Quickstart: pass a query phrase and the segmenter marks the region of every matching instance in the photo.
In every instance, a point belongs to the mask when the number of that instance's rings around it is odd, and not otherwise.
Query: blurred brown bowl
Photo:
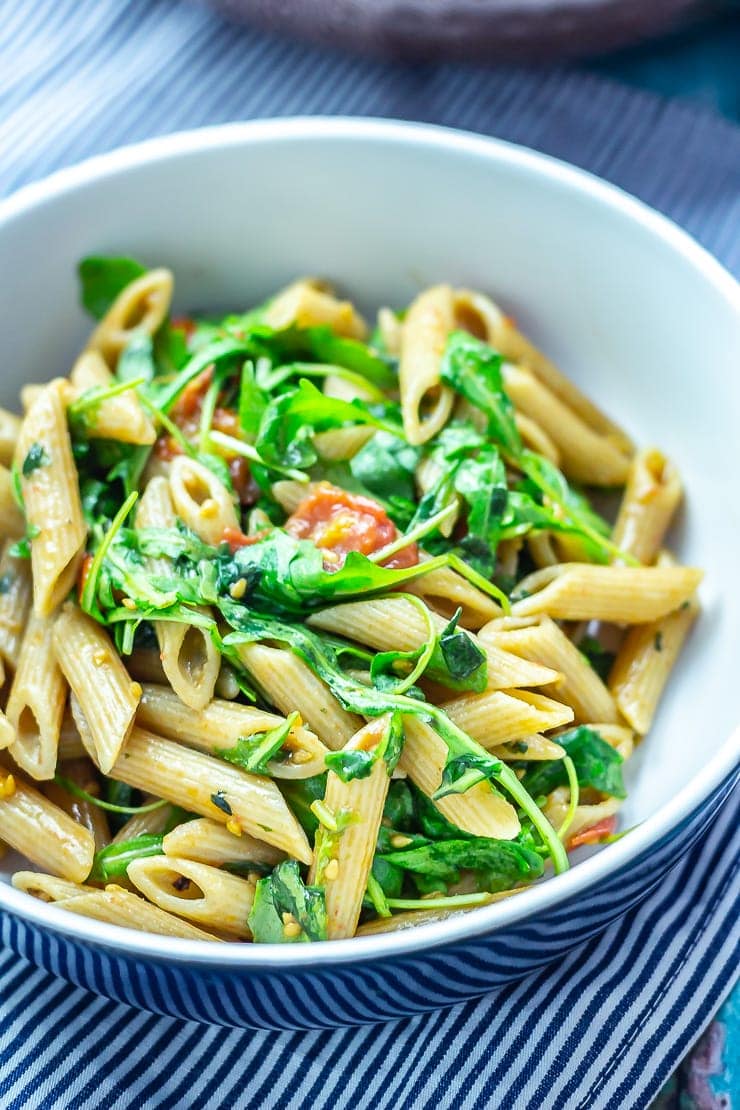
[[[265,28],[327,44],[394,58],[516,61],[573,57],[611,50],[675,28],[713,5],[705,0],[211,0],[232,17]]]

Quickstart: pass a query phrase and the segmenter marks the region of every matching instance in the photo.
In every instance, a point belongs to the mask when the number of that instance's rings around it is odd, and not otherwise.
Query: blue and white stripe
[[[737,803],[718,810],[728,783],[705,809],[684,824],[676,841],[663,843],[580,905],[562,905],[539,921],[418,958],[290,978],[263,977],[247,991],[241,983],[154,967],[64,941],[9,918],[2,921],[0,963],[0,1104],[3,1108],[174,1107],[450,1107],[561,1108],[646,1107],[730,987],[740,949]],[[733,270],[740,273],[740,131],[710,116],[581,76],[441,66],[403,67],[344,57],[232,27],[192,0],[0,0],[0,194],[90,154],[172,130],[263,115],[338,113],[430,120],[497,134],[564,157],[618,183],[678,220]],[[362,1023],[416,1010],[419,1016],[367,1029]],[[344,1030],[279,1033],[270,1030],[318,1023]],[[444,1011],[422,1013],[478,992],[485,997]],[[656,886],[646,903],[632,909],[645,886]],[[596,938],[571,952],[583,930]],[[231,1030],[228,1025],[254,1025],[262,1031]]]

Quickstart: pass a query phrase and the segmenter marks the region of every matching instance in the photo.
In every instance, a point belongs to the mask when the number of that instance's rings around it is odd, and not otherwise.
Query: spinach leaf
[[[93,317],[100,319],[104,316],[122,290],[128,285],[146,272],[146,268],[134,259],[123,257],[90,256],[81,260],[78,265],[78,274],[81,285],[81,300],[84,307]]]
[[[327,923],[324,893],[322,889],[304,885],[301,879],[297,862],[293,860],[286,860],[278,865],[268,877],[260,880],[256,885],[253,905],[248,918],[248,923],[255,943],[290,943],[327,940]],[[286,924],[282,914],[290,915],[291,920]]]
[[[396,361],[376,349],[357,340],[337,335],[328,325],[307,328],[306,337],[311,355],[319,362],[335,364],[358,373],[380,388],[391,389],[396,385]]]
[[[402,717],[397,713],[392,713],[379,743],[370,751],[354,749],[334,751],[325,757],[325,765],[344,782],[368,777],[379,758],[385,761],[388,775],[391,775],[396,766],[401,754],[404,740],[404,734]]]
[[[585,657],[593,669],[605,683],[606,682],[616,657],[614,652],[606,650],[594,636],[584,636],[577,645],[578,649]]]
[[[254,363],[250,360],[246,360],[243,365],[241,375],[238,408],[240,426],[250,442],[254,442],[258,434],[260,425],[267,403],[267,398],[256,382]]]
[[[390,785],[383,813],[383,820],[397,830],[405,831],[410,828],[414,818],[414,800],[409,785],[403,780],[393,780]]]
[[[380,858],[395,867],[421,875],[426,880],[435,880],[434,888],[438,887],[440,881],[445,885],[459,881],[462,870],[475,872],[479,889],[493,892],[510,889],[518,882],[535,880],[543,874],[544,868],[541,856],[516,841],[507,841],[475,837],[459,840],[430,841],[422,845],[384,853]]]
[[[371,493],[387,501],[398,497],[412,502],[415,498],[415,474],[421,453],[421,449],[408,444],[403,438],[384,431],[377,431],[351,459],[349,465],[352,475]]]
[[[602,739],[598,732],[587,726],[583,725],[556,736],[556,741],[564,748],[574,765],[579,785],[584,788],[590,787],[617,798],[626,797],[621,768],[623,760],[619,753]],[[548,794],[557,787],[567,784],[567,774],[562,760],[539,763],[524,775],[523,785],[535,797]]]
[[[454,690],[472,690],[480,693],[486,689],[488,680],[486,655],[474,642],[466,631],[457,627],[462,610],[458,609],[454,616],[439,635],[429,664],[425,672],[428,677]]]
[[[110,844],[95,853],[90,879],[105,882],[126,875],[128,864],[134,860],[162,854],[163,835],[146,833],[125,841]]]
[[[521,441],[515,422],[513,405],[504,389],[501,369],[503,357],[486,344],[461,331],[455,331],[449,336],[441,365],[441,380],[463,396],[477,409],[486,415],[488,422],[488,434],[507,451],[516,456],[521,452]]]
[[[299,714],[295,711],[283,722],[269,730],[246,737],[239,737],[233,747],[226,749],[216,749],[215,753],[218,757],[254,774],[269,775],[269,764],[279,752],[299,719]]]
[[[327,774],[321,774],[300,780],[280,780],[280,788],[286,800],[294,815],[311,841],[314,837],[319,823],[310,806],[316,801],[320,801],[325,797]]]

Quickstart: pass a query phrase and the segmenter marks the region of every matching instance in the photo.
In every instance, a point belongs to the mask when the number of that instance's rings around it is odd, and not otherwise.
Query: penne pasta
[[[450,719],[485,748],[491,748],[504,743],[522,739],[535,733],[552,729],[571,722],[574,716],[572,708],[543,695],[521,690],[516,692],[488,691],[482,694],[470,694],[442,703],[441,707]]]
[[[171,272],[165,269],[156,269],[147,272],[124,287],[90,338],[87,348],[100,353],[110,369],[115,369],[119,356],[135,335],[154,335],[167,316],[172,296],[173,280]]]
[[[16,502],[13,489],[13,481],[10,471],[0,463],[0,538],[17,538],[23,535],[25,531],[25,519],[23,513]]]
[[[182,521],[206,543],[218,544],[229,529],[239,530],[239,524],[231,496],[221,481],[203,464],[186,456],[179,456],[172,460],[169,479],[171,496],[175,511]]]
[[[6,708],[7,717],[16,732],[11,751],[14,760],[26,773],[39,780],[53,778],[56,766],[60,733],[67,695],[67,686],[57,662],[52,643],[52,620],[32,615],[26,627],[16,670]]]
[[[8,411],[0,407],[0,466],[9,467],[14,458],[16,442],[20,431],[21,419],[15,414]]]
[[[187,810],[232,826],[285,851],[303,862],[311,862],[311,852],[305,834],[286,804],[276,785],[267,778],[246,773],[231,764],[165,739],[135,725],[124,749],[111,771],[111,776],[139,789],[149,792]]]
[[[72,453],[65,412],[63,382],[56,380],[45,387],[24,419],[17,442],[16,459],[21,471],[21,483],[27,521],[32,531],[31,550],[34,608],[38,616],[50,616],[65,598],[75,581],[82,556],[86,537],[79,492],[77,472]]]
[[[183,858],[161,855],[133,860],[128,866],[127,875],[133,884],[150,902],[166,912],[208,928],[216,929],[237,938],[248,939],[252,936],[247,925],[247,919],[252,907],[255,887],[254,883],[223,871],[216,867]]]
[[[57,900],[55,904],[67,911],[103,922],[145,932],[189,940],[218,941],[220,938],[169,913],[115,884],[111,884],[104,890],[98,890],[93,893],[83,892],[78,895]]]
[[[404,432],[409,444],[423,444],[443,427],[452,412],[453,394],[449,388],[441,384],[440,375],[442,357],[448,337],[454,326],[452,289],[448,286],[440,285],[429,289],[419,295],[409,308],[402,325],[399,370],[399,385]]]
[[[656,448],[650,448],[637,453],[632,462],[620,508],[613,532],[614,543],[624,552],[630,554],[646,565],[652,563],[658,552],[666,532],[682,497],[682,485],[677,470],[670,461]]]
[[[12,884],[15,888],[43,901],[51,903],[73,897],[77,897],[84,893],[95,893],[97,888],[93,886],[71,881],[57,876],[33,871],[19,871],[13,875]]]
[[[262,840],[250,836],[243,832],[239,835],[230,832],[226,827],[208,818],[198,818],[178,825],[163,838],[163,850],[166,855],[189,859],[219,867],[228,863],[250,863],[260,866],[274,866],[285,858],[283,852]]]
[[[363,340],[367,332],[367,325],[350,302],[337,299],[327,284],[315,278],[304,278],[286,287],[270,301],[264,313],[264,320],[267,325],[278,330],[294,325],[300,328],[327,325],[337,334]]]
[[[103,438],[136,445],[152,445],[156,438],[156,431],[150,418],[144,411],[133,389],[101,400],[92,411],[87,420],[86,433],[89,438]],[[90,391],[104,391],[112,386],[115,380],[102,355],[96,350],[87,350],[80,355],[71,373],[70,378],[76,398]]]
[[[549,761],[562,759],[567,752],[554,740],[538,734],[534,734],[490,748],[491,754],[505,762],[530,762]]]
[[[53,628],[53,643],[57,661],[74,695],[72,709],[79,729],[81,718],[87,726],[94,750],[91,754],[98,767],[106,774],[110,772],[131,730],[141,694],[141,685],[132,681],[105,631],[72,604],[67,604],[55,620]]]
[[[47,798],[6,767],[0,767],[0,839],[24,855],[30,861],[60,877],[77,882],[86,879],[92,866],[95,847],[93,835]]]
[[[0,559],[0,663],[4,667],[13,669],[17,666],[23,634],[31,605],[32,587],[30,568],[28,560],[16,557],[11,554],[11,543],[6,543]]]
[[[143,835],[163,836],[173,819],[176,810],[171,804],[163,804],[157,808],[132,815],[113,837],[111,843],[123,843]],[[155,800],[154,795],[146,795],[145,799],[146,805]]]
[[[203,709],[212,699],[220,667],[220,657],[207,628],[175,621],[157,620],[154,625],[160,652],[158,662],[172,688],[184,704],[195,710]],[[162,477],[154,477],[149,482],[137,509],[136,521],[139,528],[173,528],[177,522],[168,481]],[[152,575],[166,576],[170,570],[167,560],[149,557],[146,564]],[[207,609],[201,608],[195,611],[207,613]],[[159,681],[158,675],[147,680]],[[139,658],[140,668],[143,661]]]
[[[550,667],[561,675],[551,689],[559,700],[572,708],[577,722],[593,720],[616,722],[618,718],[615,702],[605,684],[583,655],[555,622],[546,616],[495,621],[481,629],[479,636],[484,646],[493,645],[513,654]]]
[[[139,723],[160,735],[177,740],[203,751],[215,754],[234,747],[239,740],[257,736],[285,724],[285,719],[275,714],[215,698],[205,709],[195,713],[183,704],[174,693],[163,687],[149,685],[144,688],[137,715]],[[283,747],[284,755],[282,759],[274,758],[269,765],[269,774],[278,779],[304,778],[324,772],[324,756],[329,751],[311,731],[297,724],[286,737]]]
[[[328,773],[324,804],[332,813],[349,815],[345,825],[337,835],[320,826],[316,835],[313,864],[309,873],[309,883],[322,885],[325,892],[328,939],[337,939],[353,936],[357,927],[370,871],[390,780],[388,769],[384,759],[377,757],[367,777],[344,782],[333,770]],[[345,751],[373,751],[390,725],[390,716],[383,716],[364,726],[346,745]]]
[[[106,846],[111,840],[106,812],[91,802],[72,793],[63,786],[53,781],[44,785],[44,793],[52,802],[67,813],[79,824],[90,831],[94,839],[96,852]],[[59,770],[60,775],[69,780],[81,789],[95,797],[99,795],[99,788],[94,773],[94,767],[89,759],[81,758],[60,763]]]
[[[517,591],[521,598],[511,607],[515,616],[526,616],[544,613],[556,619],[575,620],[602,620],[628,624],[642,624],[664,617],[692,597],[702,577],[702,571],[689,567],[611,567],[579,564],[562,564],[533,573],[518,584]]]

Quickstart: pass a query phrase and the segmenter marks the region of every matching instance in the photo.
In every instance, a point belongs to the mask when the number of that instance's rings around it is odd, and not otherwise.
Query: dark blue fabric
[[[381,1027],[295,1034],[248,1033],[158,1017],[105,1000],[42,972],[7,950],[0,952],[0,1106],[9,1110],[169,1107],[282,1107],[495,1108],[514,1110],[646,1107],[730,989],[740,955],[737,797],[704,839],[638,908],[563,961],[475,1003]],[[589,77],[556,70],[533,72],[422,65],[411,68],[353,59],[236,29],[193,1],[179,0],[0,0],[0,195],[93,153],[164,132],[228,120],[294,114],[365,114],[434,121],[494,134],[558,155],[614,181],[670,215],[735,271],[740,274],[740,131],[711,115]]]

